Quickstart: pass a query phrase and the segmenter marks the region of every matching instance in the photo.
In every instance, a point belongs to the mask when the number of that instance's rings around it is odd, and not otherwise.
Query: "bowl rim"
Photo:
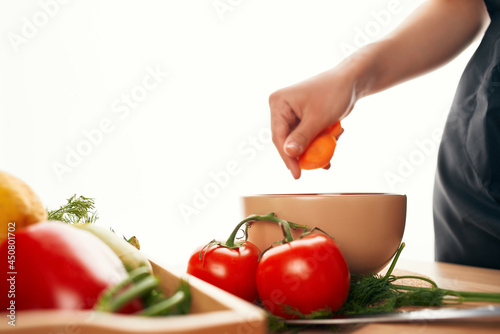
[[[377,197],[375,196],[383,197],[387,196],[406,197],[406,194],[397,193],[379,192],[345,192],[323,193],[283,193],[265,194],[261,194],[243,195],[242,198],[269,197],[285,198],[302,197],[313,198],[336,197]]]

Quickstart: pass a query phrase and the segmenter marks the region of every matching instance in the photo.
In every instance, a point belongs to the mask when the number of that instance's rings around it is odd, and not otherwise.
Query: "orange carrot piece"
[[[326,167],[329,164],[334,152],[336,145],[336,139],[329,134],[328,132],[324,131],[317,136],[302,155],[299,157],[298,162],[301,169],[308,170]]]
[[[330,163],[330,161],[333,156],[337,143],[336,139],[343,131],[339,121],[338,121],[327,129],[321,132],[311,143],[303,154],[298,159],[299,167],[304,170],[309,170],[327,167]]]
[[[337,138],[342,134],[343,130],[343,129],[341,126],[341,125],[340,121],[338,121],[332,125],[328,128],[329,133],[335,138]]]

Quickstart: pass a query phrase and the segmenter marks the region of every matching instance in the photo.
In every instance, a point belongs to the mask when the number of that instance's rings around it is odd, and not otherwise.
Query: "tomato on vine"
[[[216,241],[214,240],[194,252],[188,262],[187,273],[205,281],[239,297],[250,302],[254,302],[257,298],[256,276],[257,266],[260,254],[259,248],[252,243],[246,240],[246,232],[244,241],[235,241],[237,233],[240,229],[249,219],[245,219],[237,225],[226,242]]]
[[[258,293],[265,308],[274,315],[288,319],[311,315],[312,313],[325,311],[334,312],[341,308],[348,296],[350,285],[350,273],[346,261],[334,240],[327,235],[306,230],[302,238],[294,240],[291,236],[289,222],[276,218],[281,225],[285,234],[285,239],[282,244],[271,248],[263,253],[258,266],[256,278]]]

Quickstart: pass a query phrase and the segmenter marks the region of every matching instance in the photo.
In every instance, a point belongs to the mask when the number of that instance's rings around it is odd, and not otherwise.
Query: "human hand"
[[[301,172],[297,159],[309,145],[312,140],[324,129],[345,117],[353,108],[356,98],[353,80],[339,67],[320,74],[314,77],[294,85],[278,90],[270,95],[269,102],[271,113],[271,127],[274,143],[282,159],[295,179],[300,178]]]

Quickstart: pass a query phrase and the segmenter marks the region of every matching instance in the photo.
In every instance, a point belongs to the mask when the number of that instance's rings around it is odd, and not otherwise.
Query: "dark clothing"
[[[478,48],[465,69],[459,84],[444,131],[439,151],[438,162],[434,191],[434,223],[436,260],[440,261],[500,269],[500,0],[498,1],[485,1],[491,18],[491,22]]]

